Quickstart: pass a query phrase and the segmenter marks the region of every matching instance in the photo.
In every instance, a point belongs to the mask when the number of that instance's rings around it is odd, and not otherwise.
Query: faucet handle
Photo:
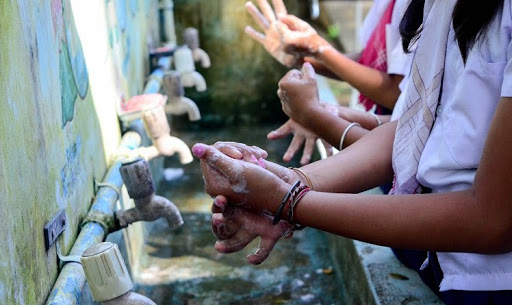
[[[145,198],[155,193],[155,188],[152,177],[148,162],[145,159],[137,158],[132,160],[125,162],[121,165],[120,171],[121,175],[123,181],[126,186],[130,198],[135,199],[140,199]]]
[[[82,255],[81,259],[81,263],[94,300],[100,302],[111,300],[123,295],[130,291],[134,287],[126,266],[126,265],[117,245],[109,242],[102,242],[85,250]]]
[[[168,136],[171,130],[168,122],[164,107],[163,106],[159,106],[145,111],[142,117],[146,131],[153,142],[159,138],[163,136]]]

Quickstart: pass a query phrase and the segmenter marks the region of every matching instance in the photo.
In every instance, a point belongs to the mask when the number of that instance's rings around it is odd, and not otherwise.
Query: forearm
[[[315,186],[315,190],[324,192],[347,193],[358,193],[392,181],[393,173],[391,162],[393,141],[396,127],[396,123],[392,122],[381,126],[369,133],[354,144],[335,155],[325,159],[312,163],[301,168],[310,178]]]
[[[317,56],[316,60],[322,63],[324,67],[329,67],[329,69],[341,79],[347,82],[366,96],[375,101],[379,104],[389,109],[393,109],[397,99],[400,94],[399,84],[403,77],[390,75],[385,72],[370,68],[361,64],[338,52],[335,48],[330,47],[325,49],[322,53]]]
[[[488,253],[498,253],[507,251],[506,247],[494,245],[493,229],[488,225],[484,227],[475,226],[475,219],[481,218],[483,210],[476,208],[475,199],[470,191],[449,193],[420,195],[402,195],[398,196],[382,195],[367,195],[333,194],[310,192],[303,198],[295,211],[295,218],[298,223],[344,236],[376,244],[399,248],[438,251]]]

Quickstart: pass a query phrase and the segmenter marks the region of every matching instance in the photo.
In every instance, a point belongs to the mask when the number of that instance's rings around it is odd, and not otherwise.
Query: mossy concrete
[[[238,123],[243,124],[284,119],[280,102],[276,94],[278,82],[288,70],[267,53],[262,46],[244,33],[245,26],[250,25],[259,30],[258,26],[253,20],[244,7],[246,0],[174,0],[174,12],[178,44],[183,44],[182,32],[185,27],[196,27],[199,31],[201,47],[209,54],[213,65],[208,69],[196,68],[205,78],[209,89],[205,95],[187,91],[187,96],[196,101],[207,122],[210,115],[216,115],[229,124]],[[291,0],[285,2],[290,11],[300,16],[305,16],[306,1]]]
[[[140,93],[148,68],[148,32],[158,21],[158,8],[154,1],[131,1],[129,5],[123,6],[127,24],[125,33],[119,30],[118,40],[109,45],[109,33],[118,31],[109,27],[107,16],[117,21],[119,16],[108,11],[110,0],[62,0],[12,1],[0,1],[0,207],[0,239],[4,244],[0,251],[0,303],[8,305],[44,304],[58,274],[57,248],[55,244],[46,252],[42,228],[62,207],[67,211],[67,228],[58,239],[60,251],[66,255],[77,236],[81,222],[87,211],[95,194],[94,181],[101,180],[107,169],[110,157],[118,146],[120,134],[115,106],[124,98]]]

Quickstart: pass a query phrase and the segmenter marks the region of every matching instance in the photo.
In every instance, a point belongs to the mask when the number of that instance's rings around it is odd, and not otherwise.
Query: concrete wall
[[[68,220],[67,228],[58,241],[63,254],[68,252],[78,232],[79,225],[90,205],[94,195],[94,180],[101,180],[107,169],[109,157],[118,145],[120,133],[115,106],[123,99],[141,92],[148,67],[146,58],[148,44],[158,43],[158,15],[156,0],[0,0],[0,241],[4,244],[0,248],[0,304],[44,304],[58,274],[55,243],[47,253],[44,246],[43,227],[59,209],[65,208]]]

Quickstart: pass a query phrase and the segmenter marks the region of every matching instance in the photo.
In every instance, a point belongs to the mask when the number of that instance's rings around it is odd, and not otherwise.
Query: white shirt
[[[465,67],[458,46],[454,38],[453,27],[449,34],[441,99],[435,123],[420,159],[417,176],[418,181],[423,185],[432,189],[433,193],[449,192],[468,189],[472,186],[481,157],[487,134],[500,97],[512,97],[512,47],[511,43],[512,27],[511,2],[507,0],[483,38],[478,41],[468,55]],[[444,276],[439,290],[512,290],[512,252],[500,255],[486,255],[462,253],[437,253]]]
[[[406,8],[408,4],[409,0],[396,0],[393,9],[392,18],[390,23],[386,25],[386,41],[388,74],[408,75],[413,57],[411,53],[407,54],[403,52],[401,39],[398,28]],[[391,0],[375,0],[367,14],[359,31],[359,41],[361,46],[365,46],[380,20],[390,4]]]

